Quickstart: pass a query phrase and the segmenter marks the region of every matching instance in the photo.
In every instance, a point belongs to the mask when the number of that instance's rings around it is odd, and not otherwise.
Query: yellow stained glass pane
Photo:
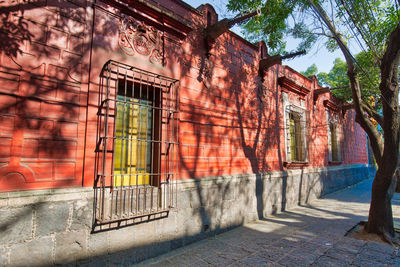
[[[330,123],[329,128],[330,128],[331,140],[331,145],[332,161],[339,161],[338,152],[338,145],[336,133],[336,128],[334,124],[332,123]]]
[[[289,116],[289,124],[290,142],[290,143],[291,160],[296,162],[297,158],[297,154],[296,139],[296,128],[294,116],[291,113]]]
[[[290,144],[291,160],[294,161],[304,161],[304,154],[303,139],[300,119],[301,118],[296,115],[291,113],[289,115],[289,124]]]
[[[129,98],[128,101],[117,103],[117,109],[116,128],[114,152],[114,180],[113,185],[118,186],[141,185],[150,183],[151,161],[151,147],[152,127],[152,116],[151,101],[145,100],[141,100],[134,98]],[[118,96],[118,100],[124,100],[124,97]],[[140,106],[139,104],[147,106]]]

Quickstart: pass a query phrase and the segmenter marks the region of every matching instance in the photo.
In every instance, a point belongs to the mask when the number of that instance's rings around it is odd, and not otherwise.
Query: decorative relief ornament
[[[205,58],[204,61],[203,75],[205,79],[212,79],[213,70],[214,68],[214,64],[209,58]]]
[[[200,67],[199,70],[199,75],[197,78],[197,79],[199,82],[203,82],[204,86],[209,89],[211,88],[212,76],[213,76],[214,64],[209,58],[205,57],[201,57],[199,61],[198,60],[196,65]]]
[[[135,55],[135,51],[136,52],[144,56],[149,56],[150,62],[154,63],[163,64],[163,34],[152,26],[145,25],[144,23],[133,19],[134,18],[121,17],[119,32],[120,31],[119,44],[124,53],[131,56]]]

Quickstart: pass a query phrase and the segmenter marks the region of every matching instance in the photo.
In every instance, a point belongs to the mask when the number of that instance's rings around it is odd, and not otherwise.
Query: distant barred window
[[[339,148],[338,143],[336,128],[336,126],[333,122],[329,123],[329,129],[331,137],[331,153],[332,161],[338,161],[340,160],[338,148]]]
[[[307,153],[308,147],[307,136],[307,132],[306,110],[302,108],[298,107],[294,105],[288,105],[285,110],[286,120],[285,126],[286,130],[286,157],[288,161],[293,162],[307,162]]]
[[[327,121],[328,139],[329,161],[332,162],[341,162],[342,160],[341,152],[342,142],[342,134],[340,125],[338,122],[338,118],[337,114],[331,114],[332,112],[331,111],[327,111]]]
[[[290,112],[289,115],[289,129],[290,145],[290,149],[291,161],[303,161],[305,160],[305,156],[304,137],[304,131],[302,131],[301,122],[301,118],[298,114],[294,112]]]

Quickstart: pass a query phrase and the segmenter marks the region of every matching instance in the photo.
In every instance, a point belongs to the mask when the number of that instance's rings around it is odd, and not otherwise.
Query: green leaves
[[[333,67],[327,74],[323,72],[319,73],[315,64],[311,65],[305,72],[301,73],[306,76],[316,75],[318,80],[321,85],[333,88],[339,88],[341,89],[335,89],[331,91],[334,96],[347,102],[352,102],[352,95],[350,87],[350,83],[347,74],[347,63],[336,57]],[[357,65],[359,76],[358,74],[361,90],[361,94],[364,101],[370,103],[371,99],[379,99],[380,91],[379,92],[380,76],[380,72],[379,65],[374,62],[371,53],[361,52],[355,56],[358,65]],[[377,110],[381,107],[380,103],[376,103],[375,107]],[[345,88],[340,88],[341,87],[347,87]]]
[[[352,95],[349,80],[347,76],[347,64],[339,58],[336,58],[333,66],[329,73],[319,73],[317,76],[319,81],[321,85],[332,87],[330,88],[347,87],[349,88],[343,88],[332,90],[332,94],[336,97],[345,101],[350,102]]]
[[[303,75],[307,77],[310,77],[314,75],[317,75],[318,71],[318,69],[316,65],[317,64],[314,64],[312,65],[306,69],[306,71],[300,73]]]
[[[227,6],[230,11],[237,12],[247,12],[261,7],[261,15],[254,17],[242,26],[243,27],[246,38],[255,42],[264,39],[272,54],[285,51],[286,45],[285,37],[289,35],[290,28],[288,28],[287,18],[296,10],[294,9],[298,6],[296,0],[278,0],[264,1],[256,0],[252,1],[248,0],[244,0],[236,1],[230,0]]]
[[[300,40],[297,49],[308,49],[321,40],[327,49],[332,52],[339,48],[338,43],[334,38],[324,22],[311,6],[311,1],[323,9],[347,47],[352,48],[356,46],[361,52],[355,56],[356,75],[361,86],[361,95],[365,102],[372,98],[379,99],[380,69],[379,69],[389,36],[400,20],[400,9],[396,0],[297,0],[229,0],[228,9],[235,12],[243,12],[261,7],[262,15],[251,19],[242,26],[246,37],[252,41],[258,41],[262,39],[266,42],[271,54],[286,54],[286,41],[289,36]],[[349,81],[347,75],[347,64],[340,59],[336,59],[333,67],[329,73],[318,73],[313,65],[305,72],[305,76],[316,75],[320,83],[332,87],[349,86],[349,89],[338,89],[332,91],[334,95],[349,102],[352,96]]]
[[[290,36],[301,40],[297,49],[310,49],[319,39],[323,38],[325,45],[329,51],[335,51],[338,47],[334,39],[329,38],[330,34],[323,22],[315,14],[310,4],[310,0],[230,0],[227,6],[230,11],[237,12],[247,12],[261,7],[261,16],[254,17],[242,26],[246,37],[251,41],[259,41],[262,39],[266,42],[272,54],[286,50],[286,37]],[[376,59],[381,58],[386,45],[387,37],[399,22],[400,12],[395,0],[339,0],[333,1],[324,0],[316,1],[312,1],[325,9],[338,30],[342,32],[342,37],[355,45],[366,51],[371,51]]]

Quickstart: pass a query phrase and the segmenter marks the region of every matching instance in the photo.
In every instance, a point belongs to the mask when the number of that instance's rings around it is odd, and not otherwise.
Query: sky
[[[304,71],[310,66],[315,63],[318,69],[318,72],[329,72],[333,65],[334,60],[339,57],[343,60],[345,59],[339,50],[338,50],[333,53],[329,52],[320,44],[319,47],[315,46],[309,51],[307,55],[301,56],[290,60],[286,60],[281,64],[287,65],[299,72]],[[216,11],[219,15],[219,19],[227,17],[234,17],[236,14],[229,13],[226,9],[226,4],[229,0],[216,0],[212,1],[200,0],[182,0],[195,8],[196,8],[202,4],[209,3],[214,7]],[[290,51],[296,49],[296,45],[295,40],[292,39],[287,41],[287,49]],[[242,36],[240,27],[235,25],[231,30],[236,33]]]

